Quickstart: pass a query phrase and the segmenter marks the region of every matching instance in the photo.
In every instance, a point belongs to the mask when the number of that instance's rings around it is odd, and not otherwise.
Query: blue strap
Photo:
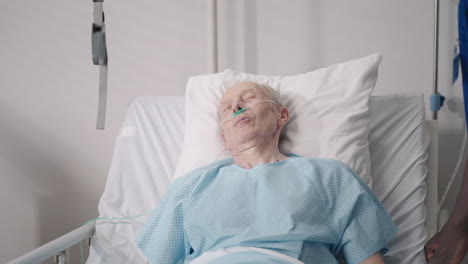
[[[454,52],[453,67],[453,71],[452,82],[452,86],[455,83],[458,78],[459,73],[460,61],[460,56],[457,48],[456,46]],[[458,47],[458,44],[457,45]]]
[[[435,94],[432,94],[430,97],[430,107],[431,111],[439,111],[441,107],[442,107],[445,101],[445,97],[443,96],[439,93]]]

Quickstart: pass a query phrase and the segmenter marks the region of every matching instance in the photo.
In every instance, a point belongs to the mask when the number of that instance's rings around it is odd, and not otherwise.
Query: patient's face
[[[259,103],[247,109],[246,111],[239,114],[230,119],[231,115],[241,109],[259,100],[272,100],[263,88],[254,83],[248,82],[244,82],[235,85],[227,89],[220,102],[219,109],[218,108],[224,138],[224,142],[227,149],[231,149],[231,147],[250,142],[254,143],[266,143],[275,139],[279,125],[278,121],[281,115],[279,108],[276,104],[265,102]]]

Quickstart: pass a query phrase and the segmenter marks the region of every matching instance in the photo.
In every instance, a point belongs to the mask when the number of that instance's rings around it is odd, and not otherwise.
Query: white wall
[[[130,99],[139,95],[183,95],[187,76],[207,73],[206,1],[156,1],[152,0],[128,1],[105,1],[105,7],[108,33],[109,65],[109,91],[106,131],[94,130],[97,102],[98,68],[91,63],[90,32],[92,17],[92,1],[26,0],[0,1],[0,209],[2,213],[2,224],[0,228],[0,262],[5,262],[80,225],[87,220],[96,217],[98,199],[103,190],[112,153],[114,140]],[[356,0],[352,1],[326,0],[296,0],[292,1],[270,0],[223,0],[219,2],[220,19],[220,69],[227,67],[266,74],[296,74],[379,51],[384,55],[375,94],[406,93],[424,93],[428,95],[432,89],[432,62],[433,2],[424,0],[396,1]],[[450,83],[452,47],[456,38],[456,0],[441,1],[440,91],[448,96],[448,106],[440,114],[441,137],[439,173],[444,186],[456,161],[463,131],[463,116],[460,81],[453,88]],[[451,197],[449,207],[454,203]]]
[[[130,99],[139,95],[182,95],[188,76],[206,73],[206,6],[204,1],[134,1],[105,1],[109,49],[109,92],[106,131],[95,130],[96,119],[99,67],[92,65],[90,43],[93,6],[91,1],[59,0],[19,1],[0,1],[0,210],[2,217],[0,228],[0,263],[3,263],[79,226],[89,219],[97,217],[97,205],[105,183],[113,149],[114,140]]]

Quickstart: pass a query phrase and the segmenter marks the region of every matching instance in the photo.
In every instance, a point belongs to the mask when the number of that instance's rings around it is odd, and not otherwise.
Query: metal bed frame
[[[70,248],[75,245],[87,240],[86,244],[89,250],[91,239],[95,233],[95,222],[91,222],[78,228],[27,253],[9,262],[8,264],[22,264],[39,263],[44,261],[53,257],[58,264],[65,264],[70,263]],[[438,201],[438,174],[438,130],[437,111],[433,111],[433,120],[426,120],[426,126],[430,135],[429,157],[426,162],[428,169],[428,175],[426,179],[427,192],[425,201],[426,209],[426,221],[425,226],[429,236],[427,237],[432,237],[440,228],[437,223],[444,221],[439,221],[436,210]],[[208,54],[209,66],[209,72],[213,73],[218,71],[218,53],[217,30],[217,0],[208,0],[208,26],[209,50]],[[435,6],[434,33],[434,81],[433,92],[438,95],[438,38],[439,16],[439,0],[434,0]],[[103,0],[95,0],[102,4]]]

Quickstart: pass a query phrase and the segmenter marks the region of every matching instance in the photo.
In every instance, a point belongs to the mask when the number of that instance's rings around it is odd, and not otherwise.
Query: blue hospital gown
[[[145,255],[150,263],[188,263],[205,252],[236,246],[264,248],[284,254],[308,263],[337,263],[336,256],[340,253],[348,264],[360,263],[378,251],[384,254],[388,250],[384,247],[396,233],[397,228],[382,205],[364,182],[349,167],[338,161],[327,159],[306,158],[293,154],[288,154],[289,158],[278,162],[261,164],[249,169],[234,164],[232,159],[221,160],[195,170],[173,182],[157,208],[151,214],[136,240],[137,245]]]

